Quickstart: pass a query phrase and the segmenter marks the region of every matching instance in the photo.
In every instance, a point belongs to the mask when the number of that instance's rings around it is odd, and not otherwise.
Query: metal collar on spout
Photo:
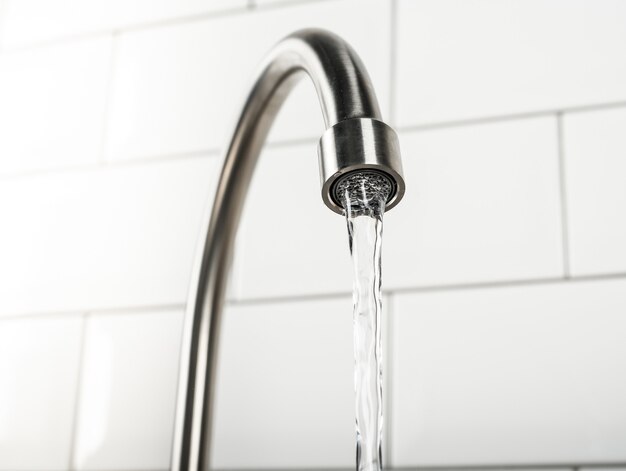
[[[400,201],[404,194],[404,186],[398,138],[394,130],[383,122],[376,119],[364,118],[353,118],[338,123],[325,131],[319,142],[318,151],[320,163],[320,174],[322,189],[322,198],[324,202],[330,209],[339,214],[343,214],[343,208],[335,196],[334,186],[345,175],[361,170],[377,171],[384,174],[389,180],[392,186],[392,190],[386,205],[386,211],[390,210]]]
[[[265,60],[245,102],[228,146],[211,211],[205,215],[202,242],[196,261],[188,300],[182,346],[172,460],[172,471],[203,471],[209,468],[211,434],[220,324],[234,242],[245,199],[258,156],[276,115],[287,95],[302,76],[308,75],[315,86],[327,130],[320,140],[318,148],[323,201],[333,211],[341,213],[342,209],[334,194],[334,185],[345,175],[358,171],[381,172],[391,181],[393,189],[387,204],[388,210],[399,202],[405,191],[397,136],[391,128],[384,124],[370,79],[360,59],[349,45],[336,35],[322,30],[307,29],[296,32],[278,43]]]

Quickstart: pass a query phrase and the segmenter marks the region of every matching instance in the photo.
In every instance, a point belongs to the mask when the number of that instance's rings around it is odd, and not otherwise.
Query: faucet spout
[[[387,210],[396,205],[405,193],[398,139],[393,129],[384,123],[369,75],[356,53],[346,42],[334,34],[319,29],[305,29],[292,34],[277,44],[263,63],[240,114],[226,151],[212,209],[204,216],[203,237],[194,268],[188,300],[182,343],[171,471],[205,471],[210,466],[210,449],[220,325],[235,238],[246,195],[257,160],[275,117],[292,88],[304,76],[309,76],[317,92],[326,128],[318,147],[323,202],[332,210],[341,214],[343,209],[335,193],[336,186],[343,178],[356,172],[377,173],[387,178],[392,188],[387,203]]]

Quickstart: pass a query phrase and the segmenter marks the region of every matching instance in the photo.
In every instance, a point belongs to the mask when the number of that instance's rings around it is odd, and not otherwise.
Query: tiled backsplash
[[[626,432],[626,383],[618,372],[624,369],[624,307],[626,303],[626,279],[601,282],[578,282],[398,295],[394,297],[393,354],[394,361],[392,399],[395,413],[392,428],[392,462],[400,467],[420,463],[437,466],[445,456],[449,464],[526,462],[530,459],[539,463],[623,461]]]
[[[354,45],[371,73],[385,117],[399,129],[407,183],[406,200],[386,216],[384,248],[386,425],[385,461],[389,467],[442,466],[593,466],[626,464],[626,193],[626,2],[617,0],[61,0],[0,0],[0,471],[165,471],[169,465],[181,326],[200,221],[219,172],[219,153],[258,63],[272,44],[292,30],[313,25],[336,31]],[[224,327],[216,423],[214,466],[218,468],[350,468],[354,462],[352,367],[351,276],[344,222],[324,206],[319,195],[316,143],[323,125],[313,88],[305,81],[296,89],[278,119],[255,175],[239,236]]]

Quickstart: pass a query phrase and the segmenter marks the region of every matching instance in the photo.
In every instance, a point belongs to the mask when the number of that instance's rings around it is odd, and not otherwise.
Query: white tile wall
[[[409,125],[533,111],[626,100],[626,62],[622,59],[626,53],[626,3],[620,0],[399,0],[398,25],[398,55],[396,103],[398,120],[401,125]]]
[[[352,271],[349,255],[347,230],[344,219],[329,211],[321,200],[316,145],[313,141],[307,144],[265,150],[261,157],[242,219],[241,235],[235,261],[236,270],[239,275],[239,295],[245,299],[317,294],[322,293],[348,293],[352,288]]]
[[[402,205],[386,216],[383,285],[385,289],[517,279],[559,277],[563,272],[560,219],[559,180],[556,119],[550,117],[401,134],[407,192]],[[342,292],[350,290],[351,278],[345,223],[325,208],[320,198],[314,142],[300,146],[269,149],[262,156],[244,216],[243,238],[236,258],[242,297],[251,298]],[[268,208],[278,207],[288,217],[277,217]]]
[[[65,316],[44,317],[25,319],[0,319],[0,470],[29,471],[68,469],[72,444],[77,383],[81,344],[82,319],[78,316]]]
[[[37,170],[58,166],[92,164],[99,159],[103,135],[106,92],[111,58],[111,40],[107,36],[68,44],[47,46],[18,52],[8,52],[0,56],[0,128],[2,132],[0,142],[0,174]]]
[[[569,203],[569,218],[572,272],[576,274],[591,274],[626,271],[626,220],[623,216],[626,212],[626,133],[626,111],[621,109],[574,114],[565,117],[563,129],[565,150],[567,157],[567,187]]]
[[[155,312],[98,314],[91,315],[86,319],[85,347],[81,380],[81,392],[78,411],[77,435],[73,461],[76,470],[96,470],[165,469],[169,468],[174,420],[180,343],[182,332],[183,310]]]
[[[288,4],[293,3],[304,2],[309,1],[311,0],[251,0],[251,3],[256,6],[261,6],[270,5],[278,3]]]
[[[4,17],[4,12],[5,0],[0,0],[0,50],[2,49],[3,43],[3,35],[4,27],[3,23]]]
[[[148,166],[127,166],[49,174],[6,181],[0,187],[0,217],[3,227],[0,237],[0,284],[2,291],[0,298],[0,314],[96,309],[181,303],[185,301],[202,213],[207,198],[213,188],[215,158],[206,157],[155,163]]]
[[[61,2],[51,2],[43,0],[6,0],[5,15],[7,24],[1,36],[7,48],[21,47],[46,41],[78,36],[114,29],[142,26],[148,23],[217,12],[224,10],[240,10],[246,8],[246,0],[180,0],[176,1],[162,0],[65,0]]]
[[[399,125],[408,187],[405,201],[385,217],[384,286],[393,302],[388,308],[386,452],[387,466],[446,465],[549,465],[625,465],[624,392],[624,282],[623,167],[626,90],[625,4],[619,0],[304,0],[64,1],[0,0],[0,471],[132,471],[168,469],[181,319],[202,211],[214,187],[217,159],[254,69],[266,49],[291,30],[317,25],[340,33],[357,49],[371,73],[384,113]],[[238,301],[226,311],[214,462],[219,468],[351,468],[354,459],[350,271],[344,221],[320,202],[315,145],[323,124],[312,86],[304,80],[280,114],[256,173],[238,241],[231,297]]]
[[[550,463],[620,461],[626,453],[626,405],[623,400],[626,394],[622,373],[626,367],[626,356],[623,350],[623,333],[626,328],[626,281],[613,281],[432,293],[397,295],[394,307],[394,356],[395,363],[393,393],[393,465],[398,466],[448,464]]]
[[[262,7],[268,5],[272,6],[277,4],[282,5],[287,5],[299,3],[303,3],[309,1],[313,1],[311,0],[250,0],[250,3],[255,7],[260,6]],[[312,0],[314,1],[324,1],[326,0]]]
[[[219,21],[208,20],[132,32],[120,36],[113,85],[113,97],[109,119],[108,157],[112,159],[129,158],[197,151],[224,145],[255,70],[263,55],[274,43],[294,30],[305,27],[324,27],[343,35],[362,53],[380,93],[381,102],[386,105],[388,87],[389,7],[387,2],[379,0],[342,0],[331,2],[314,2],[291,8],[262,10],[224,18]],[[316,99],[312,98],[312,86],[309,91],[302,86],[279,119],[280,137],[292,139],[307,136],[319,137],[323,123]],[[359,5],[361,22],[350,21],[350,13]]]
[[[401,134],[407,189],[405,201],[386,216],[384,247],[384,286],[390,288],[478,282],[511,279],[541,278],[559,276],[562,272],[560,213],[556,121],[552,118],[541,118]]]
[[[300,467],[304,463],[313,468],[350,467],[354,463],[352,317],[350,296],[341,299],[239,306],[231,306],[226,309],[218,385],[213,466],[218,469],[233,468],[275,469]]]

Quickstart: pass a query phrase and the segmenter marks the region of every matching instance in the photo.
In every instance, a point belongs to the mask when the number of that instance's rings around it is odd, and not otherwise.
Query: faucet
[[[257,160],[272,124],[282,104],[300,78],[307,74],[312,81],[318,96],[326,128],[318,144],[322,201],[334,212],[342,215],[344,210],[336,190],[339,183],[349,176],[351,185],[360,181],[365,185],[372,176],[385,178],[392,188],[385,209],[392,209],[402,198],[405,190],[398,139],[394,130],[384,123],[369,75],[355,52],[343,39],[327,31],[316,29],[304,29],[291,34],[276,45],[261,65],[256,79],[244,103],[225,154],[212,208],[205,216],[202,229],[204,237],[199,248],[191,282],[183,333],[171,471],[203,471],[209,468],[210,451],[220,325],[235,238],[246,195]]]

